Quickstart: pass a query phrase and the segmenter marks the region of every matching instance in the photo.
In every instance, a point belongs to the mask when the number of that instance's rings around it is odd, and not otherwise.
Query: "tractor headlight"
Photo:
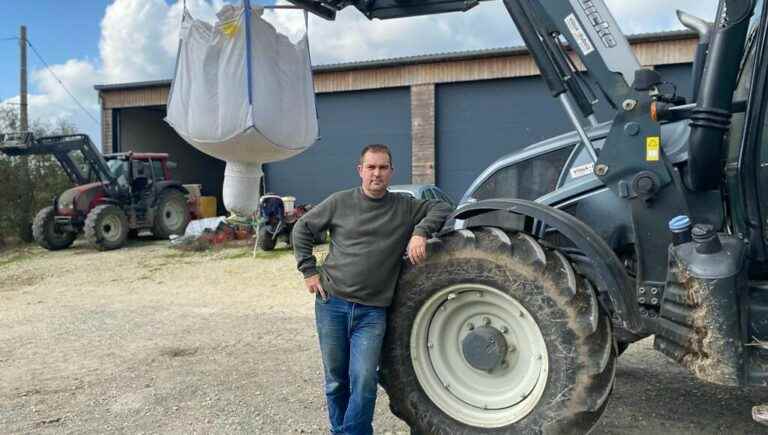
[[[74,196],[71,195],[67,195],[67,196],[63,198],[61,197],[57,200],[59,209],[73,209],[74,207]]]

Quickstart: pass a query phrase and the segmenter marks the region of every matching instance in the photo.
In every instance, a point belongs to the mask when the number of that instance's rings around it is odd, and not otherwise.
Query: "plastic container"
[[[200,196],[198,203],[198,208],[199,218],[211,218],[217,216],[217,204],[216,197],[212,196]]]

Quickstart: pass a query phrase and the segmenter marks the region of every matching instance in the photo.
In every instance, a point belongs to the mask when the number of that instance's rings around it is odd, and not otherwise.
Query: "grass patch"
[[[11,252],[6,255],[0,256],[0,267],[8,266],[14,264],[29,260],[34,257],[28,251],[24,250],[19,251]]]

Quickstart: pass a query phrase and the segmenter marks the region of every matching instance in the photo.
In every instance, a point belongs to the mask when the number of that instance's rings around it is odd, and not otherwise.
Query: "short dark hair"
[[[390,167],[393,167],[392,158],[391,152],[388,146],[383,144],[370,144],[365,146],[362,150],[360,157],[359,164],[362,165],[363,163],[364,157],[368,152],[379,153],[385,153],[388,155]]]

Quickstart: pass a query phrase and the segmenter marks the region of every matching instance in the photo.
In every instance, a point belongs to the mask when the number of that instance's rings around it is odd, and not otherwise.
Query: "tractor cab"
[[[148,190],[153,190],[157,184],[171,179],[170,167],[175,166],[173,162],[169,162],[167,153],[140,153],[129,152],[123,153],[106,154],[104,157],[113,177],[121,184],[125,185],[129,190],[132,197],[138,201],[147,196]]]

